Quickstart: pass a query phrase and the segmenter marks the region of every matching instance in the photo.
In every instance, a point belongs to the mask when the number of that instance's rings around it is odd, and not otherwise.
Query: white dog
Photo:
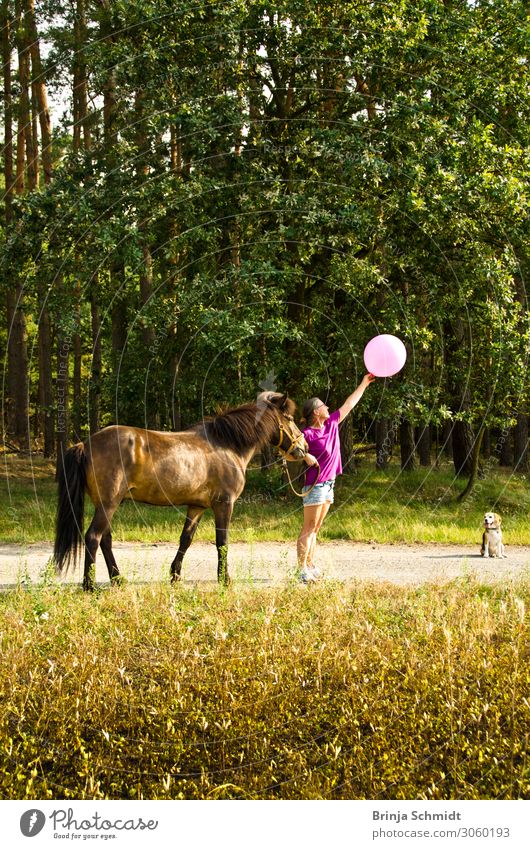
[[[484,516],[484,529],[481,550],[481,556],[486,557],[507,557],[504,552],[504,546],[502,541],[501,518],[497,513],[487,512]]]

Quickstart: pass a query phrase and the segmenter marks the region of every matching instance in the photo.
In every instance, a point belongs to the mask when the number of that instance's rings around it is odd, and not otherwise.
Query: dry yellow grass
[[[2,595],[1,643],[0,794],[3,798],[374,798],[463,799],[528,797],[530,778],[526,757],[528,727],[529,671],[525,608],[529,588],[523,585],[504,590],[458,581],[448,586],[406,590],[372,585],[301,587],[185,590],[160,585],[116,588],[91,596],[51,585]]]

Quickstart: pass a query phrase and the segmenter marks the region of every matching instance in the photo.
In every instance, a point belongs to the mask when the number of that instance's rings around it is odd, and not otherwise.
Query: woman
[[[328,407],[318,398],[312,398],[306,401],[303,407],[303,423],[307,424],[303,434],[308,445],[309,452],[304,459],[311,467],[306,472],[303,501],[304,509],[303,526],[297,541],[297,554],[301,580],[305,583],[314,582],[321,576],[313,561],[317,535],[333,500],[335,477],[342,472],[338,425],[351,411],[359,401],[368,385],[376,378],[370,373],[365,375],[358,387],[346,400],[339,409],[330,414]],[[318,463],[320,469],[313,467]]]

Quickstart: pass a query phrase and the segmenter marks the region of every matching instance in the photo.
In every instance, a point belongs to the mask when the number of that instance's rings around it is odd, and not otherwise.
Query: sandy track
[[[458,576],[473,575],[488,584],[530,575],[530,547],[507,547],[505,559],[481,558],[478,546],[367,544],[341,541],[321,543],[318,550],[319,562],[325,577],[344,581],[354,579],[388,582],[400,585],[430,583],[444,583]],[[295,544],[262,542],[253,544],[233,543],[229,549],[230,574],[235,580],[269,584],[281,582],[294,575],[295,567]],[[176,546],[115,543],[114,550],[121,573],[132,581],[147,581],[168,580],[170,563],[176,551]],[[42,543],[23,548],[13,545],[0,545],[0,587],[7,588],[16,585],[27,575],[33,581],[38,581],[50,557],[51,547]],[[216,576],[216,550],[213,544],[196,541],[188,550],[183,569],[183,580],[187,583],[215,581]],[[96,578],[98,582],[108,582],[108,575],[102,554],[98,553]],[[65,582],[81,582],[81,566],[64,577]]]

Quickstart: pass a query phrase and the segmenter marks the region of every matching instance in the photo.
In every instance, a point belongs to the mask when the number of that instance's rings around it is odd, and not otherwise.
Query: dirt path
[[[488,559],[480,557],[479,546],[366,544],[340,541],[322,543],[318,548],[319,564],[327,578],[342,580],[358,579],[390,582],[398,585],[446,582],[458,576],[475,575],[482,581],[492,583],[530,574],[530,547],[507,547],[507,559]],[[262,542],[253,544],[233,543],[229,550],[230,574],[236,580],[254,582],[261,585],[281,582],[295,573],[295,544]],[[169,567],[177,546],[115,543],[114,549],[121,573],[132,581],[168,580]],[[26,575],[33,581],[38,581],[50,557],[52,547],[44,545],[32,545],[22,548],[12,545],[0,546],[0,588],[15,586]],[[188,550],[183,570],[183,580],[187,583],[214,581],[216,577],[216,550],[213,544],[196,541]],[[102,554],[98,552],[96,577],[98,582],[108,582],[108,575]],[[65,582],[81,582],[81,566],[66,577]]]

